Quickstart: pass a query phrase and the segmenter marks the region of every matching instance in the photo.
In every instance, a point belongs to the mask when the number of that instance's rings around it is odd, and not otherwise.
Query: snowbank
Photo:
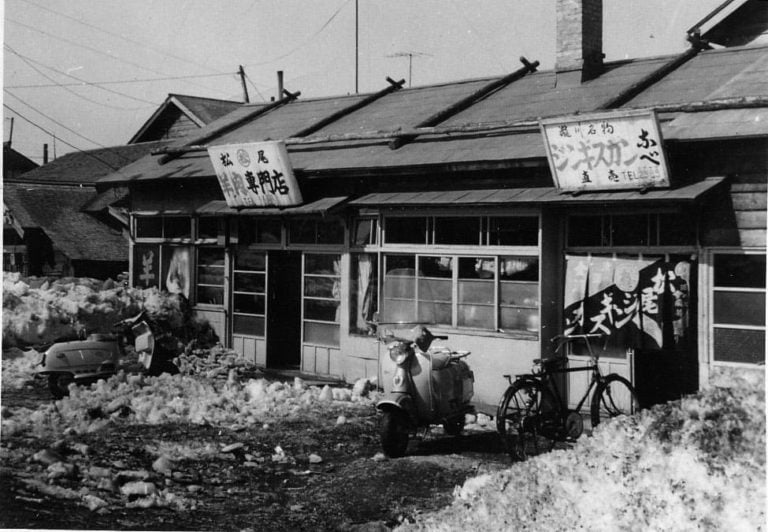
[[[402,525],[399,530],[572,530],[577,528],[594,531],[635,530],[760,530],[766,523],[765,412],[764,383],[752,379],[730,388],[712,387],[694,396],[646,410],[631,418],[620,418],[599,427],[592,437],[580,440],[574,449],[549,453],[516,465],[507,470],[470,479],[455,490],[453,505],[441,511],[419,517],[415,523]]]
[[[180,299],[163,293],[156,288],[142,289],[127,288],[110,280],[104,281],[87,278],[67,278],[50,280],[45,278],[23,278],[17,273],[3,272],[3,347],[47,344],[62,338],[75,338],[80,331],[108,333],[115,322],[136,314],[141,310],[146,310],[150,317],[167,330],[177,330],[192,326],[195,332],[205,328],[205,324],[188,320],[187,310]]]

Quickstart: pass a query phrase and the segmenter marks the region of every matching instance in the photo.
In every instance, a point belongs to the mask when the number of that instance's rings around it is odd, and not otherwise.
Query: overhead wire
[[[63,89],[77,97],[89,102],[106,107],[119,110],[136,111],[147,107],[135,108],[128,108],[115,106],[101,102],[95,101],[80,94],[66,86],[59,84],[52,78],[33,65],[32,63],[36,63],[57,73],[68,77],[80,81],[82,85],[91,85],[90,83],[77,77],[44,64],[40,62],[27,57],[19,53],[7,44],[4,44],[4,47],[23,61],[31,68],[57,86]],[[159,104],[139,98],[117,91],[103,87],[95,87],[99,89],[126,98],[155,106]]]
[[[221,74],[192,75],[182,76],[175,76],[152,78],[141,78],[120,80],[88,82],[82,81],[78,83],[61,83],[39,84],[13,85],[7,85],[5,87],[17,89],[40,88],[49,88],[59,86],[81,86],[85,84],[94,86],[109,85],[115,85],[137,83],[143,83],[161,81],[169,81],[200,78],[225,77],[233,76],[233,73],[225,73]]]

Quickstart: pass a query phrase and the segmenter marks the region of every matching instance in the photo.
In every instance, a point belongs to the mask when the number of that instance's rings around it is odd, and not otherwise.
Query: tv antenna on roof
[[[410,88],[412,77],[412,63],[413,57],[417,57],[432,56],[432,54],[425,53],[421,52],[409,51],[402,51],[387,55],[387,57],[393,58],[394,57],[408,57],[409,68],[408,85]]]

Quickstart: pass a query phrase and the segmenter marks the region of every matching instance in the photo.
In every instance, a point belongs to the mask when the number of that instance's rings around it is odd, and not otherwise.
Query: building
[[[127,188],[99,187],[98,179],[113,172],[162,146],[171,139],[178,138],[211,122],[241,105],[232,101],[171,94],[126,145],[72,152],[39,167],[29,160],[25,172],[6,170],[6,162],[20,163],[19,157],[9,157],[5,151],[3,182],[4,232],[3,249],[3,270],[38,276],[72,276],[116,279],[128,270],[128,216],[123,207],[126,202]]]
[[[602,3],[598,0],[558,0],[557,64],[552,71],[537,71],[538,63],[522,59],[522,68],[505,76],[406,89],[392,79],[379,93],[303,100],[286,90],[285,98],[268,105],[244,105],[191,137],[127,166],[101,182],[130,189],[132,283],[137,286],[157,286],[188,295],[197,313],[208,317],[223,341],[263,367],[286,368],[349,380],[386,375],[388,360],[373,333],[370,321],[419,321],[450,337],[450,346],[470,350],[477,404],[491,411],[506,387],[502,374],[528,373],[533,359],[551,354],[550,338],[564,331],[597,331],[608,338],[600,364],[631,379],[645,404],[667,401],[733,371],[761,370],[765,354],[766,185],[768,169],[768,48],[760,42],[766,28],[732,23],[762,0],[730,3],[731,10],[707,18],[708,32],[721,31],[725,21],[738,46],[714,47],[705,41],[699,24],[689,32],[690,49],[675,56],[604,62],[602,51]],[[588,184],[593,167],[617,168],[641,158],[653,160],[641,172],[610,175],[602,188]],[[228,165],[260,163],[285,156],[290,164],[254,174],[229,172]],[[587,135],[613,134],[623,124],[638,129],[597,148],[578,144]],[[669,186],[658,187],[647,168],[666,168]],[[261,149],[240,143],[282,138],[283,143]],[[558,181],[566,167],[578,170],[578,183]],[[281,205],[275,198],[297,192],[301,199]]]

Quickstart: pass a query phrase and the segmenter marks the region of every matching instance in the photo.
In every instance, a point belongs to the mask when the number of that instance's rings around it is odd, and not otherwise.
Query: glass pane
[[[599,246],[606,245],[603,240],[603,216],[570,216],[568,219],[568,245],[573,247],[586,246]]]
[[[424,302],[420,301],[418,308],[418,321],[429,324],[435,324],[452,325],[452,307],[450,303],[440,303]]]
[[[426,217],[392,217],[385,220],[386,243],[403,243],[426,244],[426,235],[427,221]]]
[[[265,252],[243,248],[239,248],[236,253],[235,260],[235,270],[249,270],[262,272],[266,270],[266,256]]]
[[[419,299],[421,301],[433,301],[452,302],[452,280],[448,279],[444,280],[430,279],[419,279],[418,289]]]
[[[445,256],[425,256],[419,258],[419,277],[452,278],[452,270],[453,258]]]
[[[280,221],[276,220],[260,220],[257,225],[256,243],[280,243],[282,239],[281,232],[282,225]]]
[[[502,307],[500,314],[500,328],[503,330],[516,330],[532,332],[538,332],[539,326],[538,310],[530,309]]]
[[[415,301],[411,300],[397,300],[384,298],[381,313],[381,322],[415,322],[416,312]]]
[[[371,334],[375,332],[372,325],[368,322],[372,321],[377,308],[377,254],[351,254],[350,291],[349,309],[350,315],[350,332],[360,334]]]
[[[529,281],[538,281],[539,277],[539,262],[537,257],[515,257],[507,256],[505,257],[500,257],[500,278],[502,281],[506,280]]]
[[[218,219],[211,217],[202,217],[198,219],[198,238],[203,239],[214,239],[218,237]]]
[[[494,307],[490,306],[474,305],[460,305],[458,307],[458,325],[463,326],[476,328],[491,329],[495,328],[494,321]]]
[[[223,288],[217,287],[202,286],[198,285],[197,290],[197,302],[201,304],[212,304],[219,305],[223,304]]]
[[[413,271],[415,268],[415,257],[412,255],[388,255],[384,258],[386,263],[385,268],[388,275],[391,272],[397,272],[401,275],[403,270],[410,270],[410,275],[413,275]]]
[[[659,215],[659,245],[696,245],[696,237],[695,218],[675,213],[665,213]]]
[[[212,266],[212,267],[203,266],[198,268],[198,284],[219,285],[223,286],[224,282],[224,269],[219,267]]]
[[[478,258],[472,257],[462,257],[458,259],[459,268],[458,279],[495,279],[496,261],[494,257],[482,257]]]
[[[309,322],[304,322],[304,336],[303,341],[307,343],[332,346],[339,346],[339,326],[337,325]]]
[[[745,292],[729,292],[715,291],[714,296],[714,322],[718,324],[748,325],[761,326],[765,326],[765,308],[766,298],[765,293]]]
[[[289,243],[297,243],[312,244],[316,243],[316,222],[312,220],[298,220],[289,222]]]
[[[344,229],[342,224],[338,221],[334,220],[335,221],[317,222],[317,229],[318,233],[317,242],[319,244],[342,244],[344,240]]]
[[[250,292],[265,293],[265,274],[261,273],[246,273],[238,272],[234,274],[234,291],[241,292]]]
[[[414,270],[415,260],[414,256],[395,256],[385,256],[386,271],[383,290],[385,298],[406,298],[411,299],[415,298],[415,274]]]
[[[224,266],[224,250],[219,248],[198,248],[198,265],[203,266],[209,266],[213,265]]]
[[[501,282],[500,304],[505,305],[509,305],[533,307],[538,307],[539,303],[538,296],[538,284],[521,282]]]
[[[715,286],[720,287],[766,288],[766,255],[752,255],[718,254],[715,258],[714,264]]]
[[[489,236],[489,245],[529,245],[534,246],[538,245],[538,217],[531,216],[529,217],[494,217],[490,218]]]
[[[642,246],[649,245],[648,234],[648,216],[643,213],[638,215],[615,215],[611,216],[612,246]]]
[[[164,238],[191,238],[191,219],[186,217],[164,217]]]
[[[462,245],[460,244],[478,245],[480,241],[480,217],[439,217],[435,219],[435,244]]]
[[[458,299],[459,303],[467,303],[494,304],[494,284],[492,280],[488,281],[477,280],[473,281],[460,280],[458,284]]]
[[[355,221],[355,226],[352,237],[352,246],[358,246],[371,244],[375,244],[375,235],[373,231],[375,222],[375,219],[359,219]]]
[[[339,319],[338,315],[339,303],[338,301],[317,300],[309,299],[304,299],[304,318],[307,319],[334,322],[338,323]]]
[[[333,275],[339,275],[340,259],[339,255],[327,254],[305,254],[305,273],[308,274]]]
[[[309,296],[326,298],[339,299],[340,293],[339,280],[334,278],[322,277],[315,277],[305,276],[304,295]]]
[[[136,217],[136,234],[137,238],[162,238],[162,218],[156,217]]]
[[[237,313],[258,314],[263,315],[265,312],[265,295],[244,294],[236,293],[234,295],[233,310]]]
[[[714,328],[714,358],[718,361],[753,363],[765,363],[765,331],[718,328]]]
[[[264,336],[265,326],[265,321],[263,317],[242,315],[235,314],[233,317],[233,330],[234,334],[238,334],[256,336]]]

